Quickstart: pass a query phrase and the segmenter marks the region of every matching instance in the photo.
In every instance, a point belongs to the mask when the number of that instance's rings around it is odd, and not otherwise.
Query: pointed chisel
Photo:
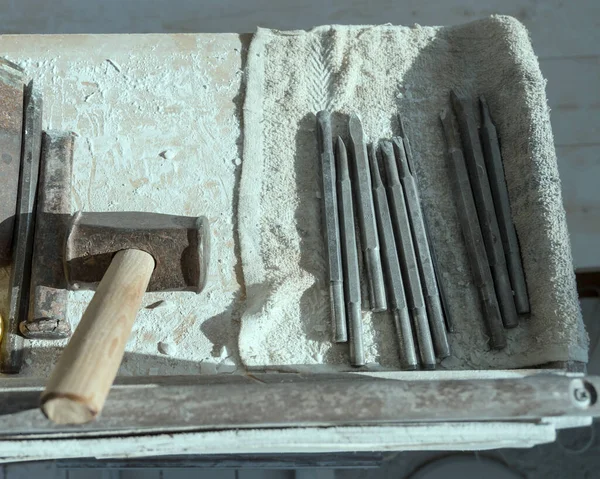
[[[412,328],[405,293],[389,208],[385,190],[380,174],[376,149],[373,145],[369,145],[369,159],[371,174],[375,209],[382,252],[381,256],[385,274],[387,279],[388,303],[394,319],[398,343],[401,368],[407,370],[417,369],[418,362],[414,344]]]
[[[451,98],[458,124],[468,171],[485,247],[505,328],[512,328],[518,326],[518,318],[509,277],[491,190],[475,119],[475,112],[471,100],[457,95],[454,91],[451,91]]]
[[[361,366],[365,364],[362,327],[361,298],[360,277],[357,246],[355,234],[352,188],[349,172],[347,153],[343,140],[338,136],[336,143],[338,209],[340,220],[340,227],[342,250],[342,258],[346,307],[349,330],[350,363],[354,366]]]
[[[399,178],[392,142],[383,140],[380,144],[382,160],[386,174],[386,189],[394,233],[402,271],[408,304],[413,320],[421,362],[425,369],[435,369],[436,360],[428,322],[423,294],[408,215],[405,202],[403,189]]]
[[[486,324],[490,338],[490,344],[493,349],[503,349],[506,345],[506,337],[497,301],[490,269],[484,245],[475,205],[463,154],[458,140],[455,134],[454,124],[451,113],[444,110],[440,116],[446,141],[451,173],[453,177],[456,201],[457,211],[475,285],[477,287],[482,305],[483,318]]]
[[[317,123],[318,143],[321,166],[322,180],[323,216],[324,236],[328,260],[331,311],[333,324],[333,337],[335,342],[347,342],[347,332],[344,303],[343,282],[339,221],[336,197],[335,168],[330,113],[326,111],[320,111],[317,115]]]
[[[444,281],[442,281],[442,269],[435,250],[431,241],[430,229],[425,215],[423,215],[423,219],[426,232],[429,242],[431,258],[433,263],[434,270],[444,316],[448,332],[455,333],[455,327],[449,306]],[[414,177],[417,188],[419,188],[418,179],[416,173],[412,151],[409,139],[405,129],[402,115],[398,114],[399,130],[399,135],[403,141],[409,169]]]
[[[483,96],[480,96],[480,102],[482,123],[481,124],[480,133],[484,156],[489,178],[491,190],[499,225],[507,265],[514,296],[517,312],[522,315],[530,313],[530,307],[524,271],[521,259],[519,244],[511,214],[511,210],[507,187],[505,179],[503,163],[496,128],[491,118],[487,104]]]
[[[351,142],[354,193],[356,201],[361,243],[371,308],[374,312],[386,311],[387,306],[377,227],[375,218],[374,205],[371,187],[371,179],[367,157],[367,151],[361,122],[356,114],[351,114],[349,121],[349,130]]]
[[[421,282],[425,296],[425,301],[430,328],[436,354],[441,360],[450,355],[450,351],[441,303],[427,237],[420,203],[415,181],[409,169],[403,142],[401,138],[395,138],[393,142],[400,179],[404,190],[406,202],[420,274]]]

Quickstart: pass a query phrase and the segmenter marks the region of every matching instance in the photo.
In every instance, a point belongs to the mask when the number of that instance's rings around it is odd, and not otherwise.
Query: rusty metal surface
[[[33,339],[58,339],[68,337],[71,332],[71,326],[66,317],[67,285],[63,263],[65,237],[70,218],[71,181],[75,135],[70,132],[44,132],[42,139],[42,153],[40,163],[40,172],[31,276],[31,301],[28,318],[20,322],[20,331],[25,337]]]
[[[17,66],[0,58],[0,182],[1,186],[0,191],[0,265],[4,266],[9,264],[12,258],[11,251],[16,210],[20,164],[23,123],[23,112],[24,78],[22,70]]]
[[[208,220],[204,217],[189,217],[140,212],[90,212],[74,214],[67,236],[64,257],[68,284],[71,289],[93,289],[102,278],[116,252],[126,249],[137,249],[145,251],[152,255],[157,263],[148,287],[148,291],[167,291],[179,290],[200,292],[205,285],[210,246]]]
[[[21,369],[24,339],[19,332],[19,322],[27,317],[29,305],[30,279],[35,219],[34,214],[38,180],[42,129],[42,100],[39,94],[33,87],[33,81],[26,87],[24,107],[25,111],[24,120],[24,131],[17,211],[15,223],[13,246],[13,255],[11,271],[9,316],[6,325],[0,348],[0,353],[2,361],[1,372],[11,374],[18,373]]]

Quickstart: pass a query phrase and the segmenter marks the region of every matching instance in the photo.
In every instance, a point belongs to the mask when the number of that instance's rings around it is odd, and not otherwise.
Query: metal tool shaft
[[[406,202],[420,274],[422,284],[425,295],[425,300],[430,328],[437,357],[444,359],[450,355],[450,351],[441,303],[427,237],[416,183],[409,168],[402,139],[397,138],[393,141],[400,179],[404,189]]]
[[[486,251],[503,320],[504,326],[508,328],[516,327],[518,323],[518,318],[509,277],[498,224],[485,163],[476,124],[474,108],[469,99],[460,97],[452,91],[451,99],[458,122],[470,181],[474,197]]]
[[[68,293],[63,260],[64,244],[70,218],[72,166],[75,136],[72,132],[54,132],[43,133],[36,211],[36,218],[31,270],[31,299],[28,318],[20,321],[20,332],[28,339],[57,339],[69,337],[71,333],[71,327],[66,315]]]
[[[430,252],[435,274],[437,284],[439,292],[444,316],[448,332],[455,333],[455,327],[447,296],[446,290],[442,276],[442,268],[431,240],[430,228],[428,224],[427,217],[423,214],[423,220],[427,236],[429,240]],[[408,135],[406,131],[402,115],[398,113],[399,135],[403,140],[408,166],[419,189],[418,178],[416,172],[414,159],[410,142]]]
[[[413,320],[421,362],[425,369],[435,369],[436,359],[427,316],[426,309],[413,242],[410,224],[406,207],[403,188],[399,178],[392,142],[383,140],[380,144],[382,159],[386,174],[386,186],[391,218],[404,281],[406,295],[408,304]]]
[[[346,342],[348,338],[344,302],[341,250],[338,209],[336,196],[335,173],[335,166],[330,113],[326,111],[320,111],[317,115],[317,123],[318,143],[321,167],[322,179],[323,216],[324,236],[328,261],[328,270],[330,286],[330,299],[333,328],[333,338],[335,342]]]
[[[490,344],[493,349],[503,349],[506,345],[506,338],[501,316],[497,301],[492,277],[484,245],[475,205],[463,154],[458,140],[455,134],[455,128],[451,112],[443,111],[440,116],[446,141],[451,172],[454,182],[457,211],[475,285],[477,287],[482,305],[483,318],[490,337]]]
[[[336,143],[338,213],[339,211],[345,297],[348,322],[348,334],[350,354],[350,361],[353,366],[361,366],[365,364],[362,324],[360,276],[354,217],[352,190],[346,148],[342,139],[338,137]]]
[[[19,322],[27,318],[29,305],[30,280],[34,233],[35,217],[35,201],[37,189],[40,159],[42,128],[42,98],[33,87],[33,81],[25,89],[24,112],[24,129],[18,199],[13,244],[13,259],[11,268],[9,317],[0,347],[2,360],[1,373],[15,374],[19,372],[22,365],[24,340],[19,331]]]
[[[514,224],[512,220],[511,209],[507,186],[505,179],[503,162],[496,128],[493,122],[485,99],[482,95],[479,99],[482,117],[480,132],[482,146],[496,212],[510,280],[514,294],[515,305],[518,313],[523,315],[530,313],[530,307],[525,276],[521,259],[520,248]]]
[[[349,120],[349,131],[351,139],[351,151],[353,158],[352,164],[354,192],[356,200],[362,250],[371,308],[374,312],[385,311],[387,307],[385,288],[380,252],[380,248],[374,209],[374,202],[371,187],[371,179],[368,162],[366,145],[362,125],[357,115],[351,114]]]
[[[391,218],[385,190],[380,173],[375,146],[370,145],[369,154],[374,202],[380,240],[382,249],[382,260],[387,279],[388,302],[394,318],[399,348],[399,356],[402,369],[414,370],[419,366],[414,344],[413,333],[405,293],[401,270],[396,246]]]

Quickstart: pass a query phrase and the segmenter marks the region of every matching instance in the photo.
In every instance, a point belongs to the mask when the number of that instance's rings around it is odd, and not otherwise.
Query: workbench
[[[540,371],[442,371],[431,373],[370,373],[365,375],[346,373],[318,379],[299,375],[248,374],[241,366],[237,348],[239,310],[244,294],[236,221],[237,194],[242,162],[242,108],[244,96],[244,62],[250,36],[233,34],[177,35],[98,35],[0,36],[0,54],[23,67],[44,95],[43,129],[71,131],[77,134],[74,158],[72,203],[74,211],[146,211],[208,217],[213,238],[208,283],[202,295],[174,293],[147,293],[104,417],[87,427],[57,427],[48,423],[36,406],[39,392],[66,341],[28,341],[23,372],[17,377],[1,378],[0,457],[5,461],[65,457],[114,457],[177,454],[262,453],[442,449],[482,449],[500,447],[524,447],[553,440],[557,428],[589,424],[592,419],[586,414],[552,419],[554,405],[517,403],[493,413],[495,394]],[[391,395],[403,392],[399,378],[431,383],[432,409],[386,409]],[[354,424],[343,424],[344,410],[302,396],[302,387],[342,397],[352,378],[357,379],[355,413],[364,419]],[[70,292],[67,316],[74,329],[91,296],[91,292]],[[451,397],[463,394],[466,402],[475,400],[473,421],[440,407]],[[442,380],[473,380],[465,390],[444,389]],[[3,271],[0,280],[5,314],[9,272]],[[537,377],[527,384],[533,389],[548,386]],[[407,414],[397,422],[394,414]],[[394,398],[401,407],[402,394]]]

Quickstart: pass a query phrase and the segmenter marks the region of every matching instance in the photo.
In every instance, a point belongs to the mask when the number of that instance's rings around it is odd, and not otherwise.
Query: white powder
[[[128,344],[121,371],[124,375],[163,374],[196,374],[210,362],[216,366],[223,362],[222,351],[227,347],[229,360],[237,365],[237,324],[232,318],[241,294],[239,267],[235,253],[234,214],[235,188],[240,169],[231,159],[240,156],[240,134],[241,42],[238,35],[174,35],[36,37],[36,41],[22,42],[19,37],[1,37],[0,44],[4,56],[21,65],[43,93],[44,105],[43,129],[72,130],[77,134],[74,158],[72,211],[145,211],[194,216],[206,215],[210,222],[212,252],[208,281],[204,293],[146,293]],[[28,341],[23,375],[47,377],[66,341]],[[74,292],[69,295],[68,318],[75,328],[91,297],[91,292]],[[171,345],[165,355],[158,352],[158,342]],[[8,288],[8,278],[5,271],[2,278],[3,291]],[[160,306],[146,309],[160,301]]]

